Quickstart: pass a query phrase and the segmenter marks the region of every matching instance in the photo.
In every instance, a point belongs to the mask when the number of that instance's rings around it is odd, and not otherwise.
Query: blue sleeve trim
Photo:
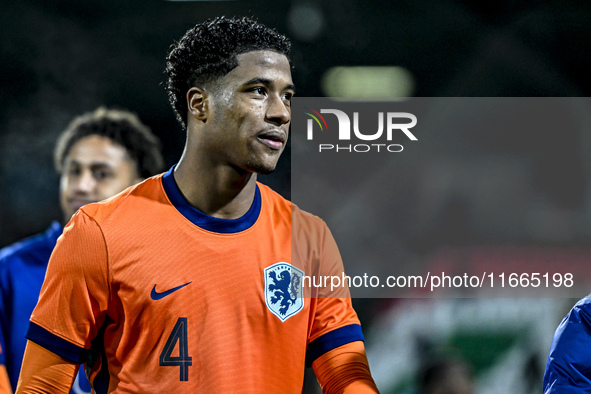
[[[80,364],[86,361],[89,354],[89,350],[73,344],[57,336],[38,325],[30,321],[26,336],[26,338],[52,352],[70,361]]]
[[[356,324],[345,326],[329,332],[314,340],[308,345],[306,357],[306,366],[310,367],[313,361],[314,361],[319,357],[329,351],[351,342],[358,341],[364,341],[364,337],[360,325]]]

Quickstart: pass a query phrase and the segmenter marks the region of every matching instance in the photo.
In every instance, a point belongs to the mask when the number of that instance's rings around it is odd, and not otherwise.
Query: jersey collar
[[[170,170],[163,175],[162,181],[165,192],[173,206],[184,216],[194,224],[208,231],[225,234],[241,232],[251,227],[255,223],[259,216],[261,208],[261,199],[259,187],[256,185],[254,201],[248,212],[238,219],[226,219],[218,218],[205,214],[189,204],[180,191],[174,179],[173,172],[175,165]]]

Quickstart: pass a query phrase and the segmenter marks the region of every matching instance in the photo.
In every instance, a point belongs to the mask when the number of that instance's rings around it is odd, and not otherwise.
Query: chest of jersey
[[[302,366],[278,378],[275,387],[285,387],[285,378],[300,387],[309,329],[309,307],[300,294],[303,271],[291,266],[291,233],[288,221],[282,226],[262,215],[254,226],[240,233],[224,234],[208,232],[184,220],[162,223],[147,232],[144,227],[141,237],[130,237],[126,242],[106,240],[119,247],[109,249],[111,298],[104,338],[107,357],[117,359],[121,369],[118,373],[125,374],[134,369],[145,369],[167,381],[173,381],[217,392],[247,382],[259,388],[262,380],[268,382],[278,364],[287,362]],[[235,373],[246,368],[246,373]]]

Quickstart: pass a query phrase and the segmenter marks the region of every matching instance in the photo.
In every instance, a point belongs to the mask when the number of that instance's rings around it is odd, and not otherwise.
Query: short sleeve
[[[311,299],[311,327],[309,336],[306,360],[306,364],[310,365],[316,358],[329,351],[351,342],[364,340],[359,320],[351,302],[347,277],[345,273],[341,256],[335,241],[330,231],[324,222],[317,218],[317,230],[313,232],[317,238],[318,252],[313,254],[317,256],[315,275],[318,280],[316,284],[320,283],[322,277],[322,286],[316,286],[316,296]],[[324,278],[329,278],[328,282],[324,282]]]
[[[81,363],[85,361],[93,339],[95,338],[105,319],[109,301],[109,285],[108,256],[105,241],[99,225],[82,211],[79,211],[65,228],[63,234],[59,239],[50,259],[38,303],[31,316],[27,338],[50,351],[73,362]]]

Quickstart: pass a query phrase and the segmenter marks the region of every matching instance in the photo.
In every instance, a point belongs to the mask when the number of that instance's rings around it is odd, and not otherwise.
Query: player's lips
[[[265,145],[274,150],[280,150],[285,143],[287,139],[287,135],[283,132],[277,129],[272,130],[263,132],[257,135],[258,140]]]

